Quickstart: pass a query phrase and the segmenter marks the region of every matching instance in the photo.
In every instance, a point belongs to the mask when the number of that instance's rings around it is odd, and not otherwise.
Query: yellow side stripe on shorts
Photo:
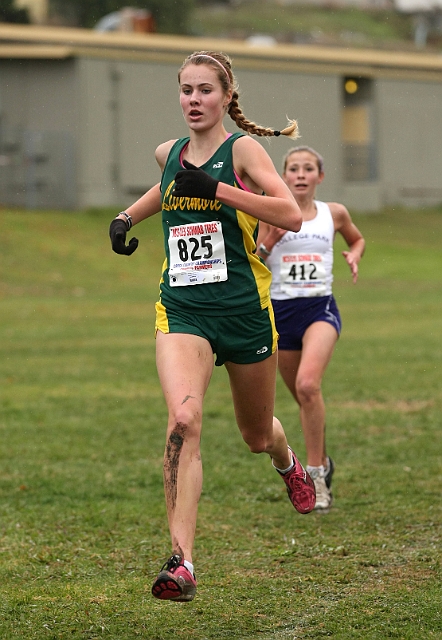
[[[156,314],[155,331],[155,336],[158,330],[165,334],[169,333],[169,325],[166,308],[159,300],[155,305]]]

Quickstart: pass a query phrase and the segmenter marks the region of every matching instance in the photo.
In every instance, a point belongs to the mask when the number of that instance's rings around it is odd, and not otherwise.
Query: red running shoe
[[[285,474],[278,471],[282,477],[287,487],[287,492],[289,496],[290,500],[297,511],[302,514],[306,514],[310,512],[314,509],[316,501],[316,493],[314,483],[310,476],[299,461],[290,447],[289,450],[291,452],[294,464],[293,468]]]
[[[181,602],[187,602],[193,600],[196,593],[197,582],[195,578],[188,569],[184,566],[183,561],[180,555],[176,554],[170,557],[163,566],[152,587],[152,593],[154,597],[163,600],[169,600]]]

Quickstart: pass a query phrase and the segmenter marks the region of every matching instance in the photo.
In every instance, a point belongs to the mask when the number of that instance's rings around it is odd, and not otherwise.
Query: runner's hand
[[[210,176],[203,170],[184,160],[185,170],[178,171],[175,177],[175,186],[172,195],[176,197],[191,197],[211,200],[215,200],[217,187],[219,182]]]
[[[130,240],[128,245],[126,246],[127,223],[121,218],[116,218],[110,223],[109,233],[113,251],[118,254],[123,255],[131,255],[137,248],[139,240],[134,237]]]
[[[353,283],[356,284],[358,277],[358,262],[354,255],[350,252],[346,251],[343,251],[342,254],[344,257],[351,270]]]

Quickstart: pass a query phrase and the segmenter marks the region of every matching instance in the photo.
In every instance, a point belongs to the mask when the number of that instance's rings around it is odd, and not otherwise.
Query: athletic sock
[[[319,471],[319,475],[320,477],[324,477],[326,473],[326,469],[323,465],[317,466],[315,466],[307,465],[306,470],[311,476],[312,472]],[[316,475],[315,473],[312,475]]]
[[[192,575],[194,578],[194,569],[193,564],[185,560],[184,560],[183,564],[189,571]]]
[[[281,474],[284,475],[290,471],[291,470],[292,470],[295,465],[293,458],[292,457],[292,462],[290,466],[285,469],[280,469],[275,466],[272,459],[272,464],[275,469]]]

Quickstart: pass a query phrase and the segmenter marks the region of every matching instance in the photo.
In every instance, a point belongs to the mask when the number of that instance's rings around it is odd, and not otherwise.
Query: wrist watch
[[[270,256],[270,252],[262,242],[259,246],[259,251],[266,256]]]
[[[132,219],[131,216],[124,211],[123,211],[119,213],[117,217],[122,215],[125,217],[128,228],[129,231],[133,225]]]

